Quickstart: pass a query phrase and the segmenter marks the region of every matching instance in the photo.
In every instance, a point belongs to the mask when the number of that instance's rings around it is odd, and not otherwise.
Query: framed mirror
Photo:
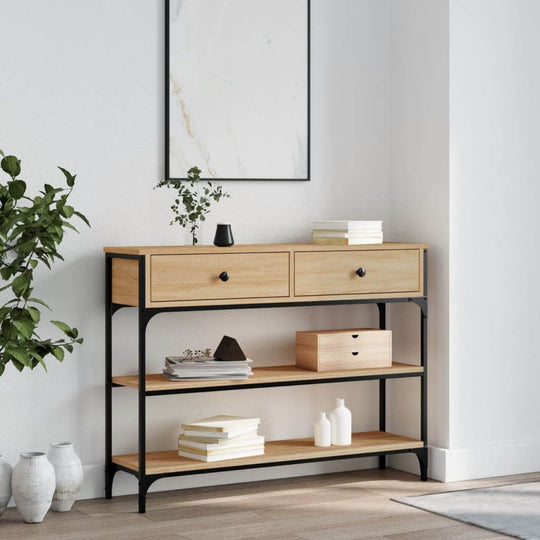
[[[166,70],[165,173],[167,179],[185,179],[189,168],[196,165],[201,169],[203,178],[221,180],[310,180],[310,0],[166,0]]]

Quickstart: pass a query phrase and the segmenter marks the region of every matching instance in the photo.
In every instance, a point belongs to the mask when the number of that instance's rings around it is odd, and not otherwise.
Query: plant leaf
[[[21,180],[14,180],[8,183],[8,187],[10,195],[15,199],[19,199],[23,197],[26,190],[26,183]],[[8,158],[3,158],[6,159]]]
[[[19,159],[14,156],[10,155],[4,157],[0,163],[1,168],[13,178],[19,175],[21,171],[20,163],[21,163]]]
[[[58,327],[62,332],[70,337],[71,337],[72,330],[70,326],[60,321],[52,320],[51,323]]]
[[[42,305],[48,309],[51,310],[51,308],[43,301],[37,298],[35,298],[31,297],[33,298],[28,298],[28,301]]]
[[[61,362],[62,362],[64,358],[64,350],[60,347],[53,347],[51,353]]]
[[[20,362],[14,358],[11,359],[12,364],[16,367],[16,368],[20,373],[24,368],[24,364]]]
[[[58,167],[63,173],[65,175],[67,184],[69,187],[73,187],[75,182],[76,175],[73,175],[63,167]]]
[[[39,322],[41,315],[40,311],[36,308],[35,307],[27,306],[26,308],[29,313],[31,317],[34,322]]]
[[[11,286],[15,296],[20,297],[29,286],[30,282],[29,276],[25,272],[16,277],[13,281]]]
[[[32,321],[26,320],[14,320],[13,324],[24,338],[31,339],[34,331],[34,325]]]
[[[6,353],[10,355],[24,366],[30,367],[31,363],[31,358],[29,354],[23,347],[18,347],[14,349],[6,349]],[[16,366],[20,372],[22,368],[20,369]],[[12,360],[15,365],[17,364]]]
[[[92,226],[90,224],[90,223],[86,217],[81,213],[77,211],[74,211],[74,215],[78,216],[81,220],[85,222],[88,227]]]

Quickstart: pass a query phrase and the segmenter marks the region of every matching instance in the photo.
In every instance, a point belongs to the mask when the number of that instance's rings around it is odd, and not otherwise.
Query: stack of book
[[[249,364],[253,362],[249,359],[238,361],[223,361],[210,357],[193,357],[187,358],[176,356],[167,356],[165,362],[165,367],[162,372],[166,378],[173,381],[220,380],[245,380],[253,373]]]
[[[382,221],[355,221],[345,220],[343,221],[319,221],[313,222],[312,233],[313,243],[320,244],[354,245],[369,244],[379,244],[383,243],[383,238]]]
[[[180,456],[202,461],[209,462],[260,455],[264,454],[264,437],[257,434],[257,429],[261,419],[246,417],[222,415],[204,419],[197,422],[182,425],[182,433],[178,439],[178,452]]]

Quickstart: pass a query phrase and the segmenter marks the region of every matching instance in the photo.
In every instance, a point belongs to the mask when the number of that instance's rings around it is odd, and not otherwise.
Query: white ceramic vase
[[[72,508],[83,481],[83,471],[80,459],[75,452],[73,443],[65,442],[61,443],[51,443],[48,457],[54,468],[56,476],[56,486],[51,507],[54,512],[67,512]]]
[[[12,480],[12,487],[16,505],[25,522],[30,523],[38,523],[42,521],[51,505],[55,487],[55,474],[53,466],[48,460],[46,454],[41,452],[29,452],[21,454],[20,460],[13,469]]]
[[[331,445],[331,423],[326,416],[326,412],[320,412],[319,417],[314,424],[314,445],[321,447],[327,447]]]
[[[336,400],[336,408],[332,410],[330,414],[331,430],[332,434],[331,439],[332,445],[351,445],[352,427],[352,418],[351,411],[344,406],[344,399],[338,398]]]
[[[12,469],[11,465],[6,461],[2,455],[0,455],[0,516],[3,514],[11,497],[12,493],[11,487]]]

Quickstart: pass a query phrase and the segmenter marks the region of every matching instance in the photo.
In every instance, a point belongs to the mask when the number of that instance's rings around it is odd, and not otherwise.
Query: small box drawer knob
[[[360,353],[356,352],[352,352],[353,357],[354,356],[356,356]]]
[[[225,272],[220,273],[219,278],[221,281],[225,282],[229,280],[229,276],[228,272],[224,271]]]
[[[362,267],[361,267],[356,270],[356,274],[360,277],[364,277],[366,274],[366,269]]]

